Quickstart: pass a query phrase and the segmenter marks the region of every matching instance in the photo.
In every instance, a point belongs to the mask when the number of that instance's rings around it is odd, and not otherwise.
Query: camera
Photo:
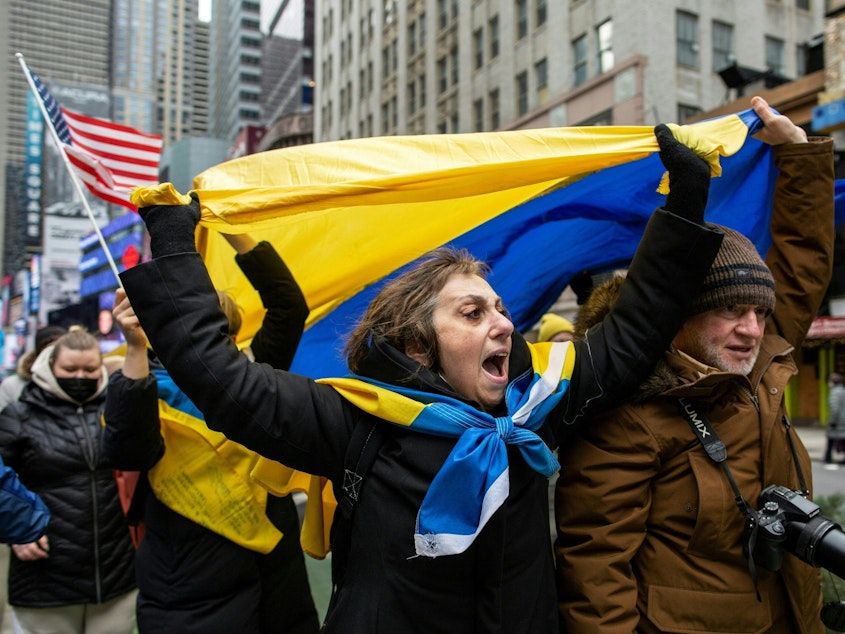
[[[845,535],[839,525],[822,515],[818,506],[797,491],[778,485],[770,485],[762,491],[756,516],[757,533],[756,540],[752,543],[754,522],[746,523],[745,550],[751,550],[755,564],[772,572],[780,569],[784,550],[815,567],[822,567],[845,580]]]

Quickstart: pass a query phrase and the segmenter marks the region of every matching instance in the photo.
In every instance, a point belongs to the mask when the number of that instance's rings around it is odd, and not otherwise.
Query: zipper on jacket
[[[760,411],[759,400],[756,393],[752,393],[752,391],[747,387],[738,382],[736,382],[739,389],[752,403],[755,407],[758,412]]]
[[[102,593],[100,569],[99,527],[97,519],[98,515],[96,476],[96,471],[89,472],[91,484],[92,499],[94,515],[93,527],[94,545],[95,584],[97,600],[97,604],[102,603]]]
[[[96,594],[97,603],[102,603],[102,588],[100,566],[99,529],[98,519],[99,511],[97,499],[96,468],[96,457],[94,443],[90,433],[85,415],[85,411],[83,406],[78,406],[77,411],[90,452],[89,455],[89,476],[92,500],[93,524],[95,590]]]

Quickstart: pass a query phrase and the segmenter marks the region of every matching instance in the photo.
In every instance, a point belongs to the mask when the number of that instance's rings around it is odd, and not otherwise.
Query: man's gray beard
[[[722,350],[709,344],[702,342],[703,352],[705,358],[702,360],[709,365],[725,372],[731,372],[741,374],[748,376],[753,368],[759,355],[760,349],[759,345],[751,358],[742,362],[730,363],[722,357]]]

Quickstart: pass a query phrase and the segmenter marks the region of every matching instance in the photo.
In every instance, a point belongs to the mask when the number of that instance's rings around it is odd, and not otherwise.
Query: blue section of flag
[[[191,416],[199,420],[204,420],[204,415],[188,397],[176,386],[172,379],[166,371],[162,369],[156,369],[152,371],[157,380],[159,398],[173,408]]]
[[[29,71],[37,91],[43,103],[55,130],[61,142],[68,145],[72,144],[71,136],[60,107],[58,103],[37,75],[33,72]]]

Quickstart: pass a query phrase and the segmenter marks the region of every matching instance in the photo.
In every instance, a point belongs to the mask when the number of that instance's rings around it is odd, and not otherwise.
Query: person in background
[[[558,536],[555,546],[562,630],[568,633],[751,632],[774,634],[823,634],[820,572],[787,552],[778,567],[745,554],[765,539],[755,518],[763,489],[774,484],[811,495],[811,460],[785,413],[784,390],[797,369],[793,358],[821,304],[833,269],[833,141],[828,138],[807,138],[806,133],[755,96],[750,103],[765,125],[756,138],[772,145],[777,175],[770,226],[772,243],[765,263],[747,237],[727,228],[722,246],[684,322],[653,371],[628,401],[582,427],[560,453],[561,470],[556,487],[555,505]],[[618,301],[597,288],[581,312],[588,315],[590,302],[605,302],[598,315]]]
[[[704,226],[703,218],[710,180],[710,166],[677,140],[666,125],[654,130],[672,186],[664,207],[653,212],[617,305],[584,342],[529,344],[515,330],[503,302],[487,280],[488,267],[467,252],[445,247],[433,252],[385,285],[371,302],[345,346],[351,378],[315,380],[247,361],[225,334],[226,320],[194,240],[201,209],[195,194],[190,204],[148,206],[139,210],[149,232],[153,259],[120,274],[133,310],[172,378],[205,415],[206,424],[234,441],[293,468],[330,479],[339,502],[332,530],[333,596],[322,631],[369,634],[405,632],[449,633],[558,634],[558,623],[549,527],[548,478],[558,467],[552,452],[566,428],[588,419],[594,408],[608,407],[637,385],[672,339],[721,244],[723,232]]]
[[[24,387],[31,379],[31,367],[36,357],[48,346],[52,344],[61,336],[68,331],[63,327],[49,325],[39,328],[36,332],[34,340],[35,345],[34,349],[26,353],[19,358],[17,365],[16,373],[0,381],[0,410],[18,399]]]
[[[135,626],[135,583],[134,550],[120,504],[112,466],[105,461],[102,452],[103,427],[101,422],[107,379],[97,338],[82,330],[71,330],[39,354],[32,366],[32,379],[19,398],[0,413],[0,455],[8,466],[16,470],[22,482],[42,499],[52,514],[46,534],[31,543],[13,545],[9,571],[9,598],[19,632],[93,633],[106,632],[131,634]]]
[[[826,466],[837,467],[833,462],[833,451],[845,441],[845,377],[839,373],[833,372],[828,376],[828,408],[829,412],[827,424],[825,428],[826,438],[826,444],[824,460]]]
[[[573,324],[567,319],[554,313],[546,313],[541,317],[537,340],[538,342],[571,341],[573,338]]]
[[[139,592],[137,615],[140,634],[159,632],[316,634],[320,628],[299,540],[299,517],[291,496],[275,497],[257,486],[244,488],[241,483],[250,479],[249,469],[237,471],[254,463],[253,457],[235,443],[208,442],[219,450],[196,462],[200,470],[194,473],[180,465],[179,480],[186,478],[211,501],[215,495],[203,487],[203,476],[213,468],[228,491],[238,491],[240,504],[248,501],[251,514],[243,513],[238,529],[230,528],[224,518],[215,516],[210,502],[199,510],[189,500],[173,496],[167,470],[185,458],[192,442],[198,446],[202,439],[174,431],[172,411],[201,420],[202,415],[173,382],[152,351],[147,351],[147,340],[121,289],[116,292],[114,317],[127,342],[123,366],[112,377],[106,401],[104,452],[118,468],[143,471],[133,504],[143,507],[144,535],[136,554]],[[236,251],[235,260],[258,293],[267,312],[245,355],[282,370],[291,364],[310,310],[290,270],[268,242],[257,243],[250,235],[224,235]],[[241,329],[241,309],[227,293],[216,292],[226,319],[228,336],[234,341]]]

